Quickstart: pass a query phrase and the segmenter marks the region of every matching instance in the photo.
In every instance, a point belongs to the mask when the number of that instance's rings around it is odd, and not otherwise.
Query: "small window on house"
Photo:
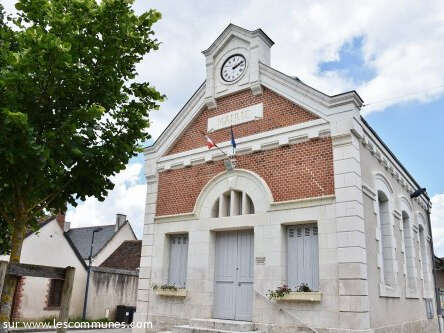
[[[61,303],[61,299],[63,284],[63,280],[55,279],[51,279],[50,281],[47,302],[47,307],[60,307]]]
[[[169,237],[170,243],[169,269],[168,276],[168,284],[176,286],[178,288],[185,288],[186,284],[187,257],[188,255],[188,235],[184,234],[180,235],[172,235]]]
[[[294,290],[302,284],[307,284],[310,289],[314,291],[319,291],[319,257],[318,234],[317,224],[311,223],[313,224],[296,225],[287,227],[287,274],[288,286]]]
[[[382,267],[384,275],[384,283],[389,286],[392,286],[394,283],[393,261],[395,260],[393,250],[393,229],[390,222],[389,202],[387,196],[382,191],[378,191],[379,220],[379,224],[381,235],[380,239],[381,245],[382,263]]]
[[[404,240],[405,256],[405,260],[407,279],[407,284],[409,288],[415,288],[415,269],[413,241],[409,216],[404,210],[402,214]]]
[[[249,195],[244,192],[239,191],[235,190],[231,190],[222,194],[214,203],[211,212],[211,217],[224,217],[241,215],[246,214],[254,214],[255,210],[253,202]]]

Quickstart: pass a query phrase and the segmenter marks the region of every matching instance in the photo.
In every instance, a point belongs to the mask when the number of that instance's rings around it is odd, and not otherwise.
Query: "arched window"
[[[380,237],[382,257],[382,267],[384,275],[384,283],[389,286],[393,286],[395,281],[395,276],[393,267],[393,263],[395,259],[394,255],[393,246],[393,229],[390,220],[389,201],[387,196],[383,191],[378,191],[378,196],[379,218],[381,237]]]
[[[211,216],[214,217],[221,217],[234,216],[248,214],[254,214],[255,210],[253,202],[250,197],[246,192],[242,192],[237,190],[229,190],[219,196],[219,198],[215,200],[214,204],[213,204]]]
[[[402,210],[402,217],[404,240],[405,258],[407,286],[412,289],[416,288],[415,287],[415,272],[414,251],[414,246],[411,227],[410,220],[408,213]]]

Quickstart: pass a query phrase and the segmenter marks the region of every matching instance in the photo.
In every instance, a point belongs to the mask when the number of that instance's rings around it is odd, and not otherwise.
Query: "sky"
[[[313,0],[281,0],[277,3],[264,0],[241,1],[237,0],[209,1],[135,0],[134,8],[138,14],[151,8],[159,10],[164,17],[153,27],[161,44],[159,51],[148,54],[138,66],[138,80],[150,82],[168,97],[159,110],[152,112],[150,134],[156,139],[205,78],[205,61],[201,52],[211,44],[230,22],[251,30],[262,28],[275,43],[271,52],[271,66],[300,80],[329,95],[355,89],[367,104],[360,112],[419,183],[427,189],[432,201],[432,226],[437,256],[444,256],[444,178],[441,173],[444,163],[444,56],[444,7],[441,0],[418,1],[414,0],[327,1]],[[143,174],[143,158],[139,156],[132,159],[125,170],[113,178],[115,188],[103,203],[91,198],[68,210],[67,217],[74,227],[114,223],[116,213],[127,214],[139,238],[142,233],[146,185]],[[15,0],[0,0],[8,12],[13,11]]]

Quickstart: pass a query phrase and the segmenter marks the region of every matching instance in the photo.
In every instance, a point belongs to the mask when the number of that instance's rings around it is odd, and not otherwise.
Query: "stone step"
[[[250,331],[254,331],[254,325],[252,322],[244,321],[225,320],[219,319],[190,319],[190,326],[197,327],[216,329],[224,330],[227,331],[246,332]]]
[[[184,325],[180,326],[174,326],[172,332],[175,333],[262,333],[259,331],[244,331],[226,330],[214,328],[202,327],[197,327],[189,325]]]

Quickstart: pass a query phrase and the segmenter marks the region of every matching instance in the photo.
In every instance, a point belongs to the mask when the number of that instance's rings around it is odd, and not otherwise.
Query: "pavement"
[[[131,333],[131,328],[107,328],[105,329],[89,329],[85,330],[81,329],[68,329],[67,332],[80,333]],[[49,330],[27,329],[23,329],[17,328],[19,329],[12,329],[8,332],[20,333],[29,332],[37,333],[38,332],[50,333],[54,333],[57,331],[55,330]]]

